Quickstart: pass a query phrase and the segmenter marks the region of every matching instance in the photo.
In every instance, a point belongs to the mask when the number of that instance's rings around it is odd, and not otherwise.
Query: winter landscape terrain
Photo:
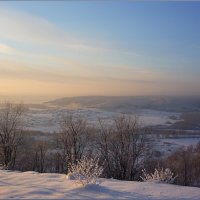
[[[29,125],[30,130],[36,130],[50,133],[58,131],[60,117],[64,115],[74,113],[86,118],[90,124],[94,124],[98,122],[98,119],[108,119],[108,120],[121,114],[126,114],[136,116],[138,116],[140,121],[141,125],[146,126],[154,126],[158,125],[168,127],[172,126],[176,122],[185,120],[181,116],[182,113],[193,112],[198,112],[200,109],[199,100],[200,98],[191,98],[157,97],[126,97],[120,96],[116,97],[102,96],[85,96],[81,97],[71,97],[59,99],[52,101],[46,102],[42,104],[32,104],[28,105],[29,111],[26,116],[27,121]],[[196,125],[200,125],[199,120]],[[190,126],[194,129],[195,129],[195,126]]]
[[[28,109],[24,118],[26,122],[26,130],[32,132],[33,138],[40,140],[52,140],[54,134],[60,132],[60,121],[62,116],[71,114],[78,115],[85,118],[91,126],[97,125],[99,119],[103,119],[108,122],[115,117],[123,114],[135,116],[139,117],[141,127],[148,127],[151,132],[149,136],[152,142],[153,148],[159,152],[159,156],[166,157],[176,150],[181,147],[187,147],[191,145],[196,145],[200,140],[199,127],[199,122],[197,119],[195,126],[190,124],[192,114],[189,118],[187,114],[188,104],[185,109],[179,107],[171,109],[173,106],[164,107],[164,109],[152,107],[151,105],[147,106],[137,105],[131,106],[131,103],[125,102],[124,106],[120,106],[118,101],[114,107],[112,102],[107,105],[100,102],[98,104],[93,104],[82,105],[79,101],[79,106],[74,100],[67,103],[55,103],[50,102],[41,104],[26,105]],[[58,199],[107,199],[164,199],[169,200],[188,199],[199,199],[200,191],[199,187],[189,187],[153,182],[123,181],[112,179],[99,179],[100,185],[88,185],[85,187],[78,185],[72,180],[68,180],[65,174],[45,173],[39,173],[31,171],[24,172],[0,170],[0,199],[9,199],[13,198],[18,199],[43,199],[47,198]],[[180,127],[185,123],[188,124],[189,129]],[[166,131],[171,133],[163,134]],[[199,116],[195,114],[195,119]],[[34,138],[34,132],[37,133]],[[197,128],[192,129],[192,126]],[[159,133],[158,135],[154,131]]]
[[[27,123],[27,129],[31,131],[40,131],[44,133],[52,134],[60,131],[60,121],[63,115],[67,115],[71,114],[78,115],[86,119],[90,125],[94,125],[98,124],[98,120],[102,119],[108,122],[115,117],[124,114],[138,117],[141,126],[158,130],[162,133],[163,130],[169,130],[173,133],[175,131],[180,133],[178,137],[177,134],[166,135],[168,136],[163,135],[159,138],[152,135],[152,139],[155,148],[162,152],[163,155],[167,153],[167,154],[180,147],[198,144],[200,140],[200,129],[199,127],[200,123],[199,112],[194,112],[194,117],[192,111],[197,111],[200,109],[199,104],[199,97],[189,98],[167,97],[126,97],[86,96],[80,97],[64,98],[46,102],[42,104],[34,104],[28,105],[28,111],[25,116]],[[185,129],[183,125],[188,124]],[[189,123],[196,120],[196,123]]]
[[[159,152],[159,156],[166,156],[181,147],[187,147],[191,145],[196,145],[200,140],[200,136],[198,128],[192,129],[180,129],[175,126],[181,122],[187,123],[187,117],[182,113],[187,113],[188,105],[182,108],[174,106],[174,102],[163,107],[157,107],[158,103],[147,104],[147,99],[144,98],[144,105],[140,105],[142,101],[136,101],[125,98],[119,99],[115,98],[106,102],[106,97],[95,97],[91,103],[88,97],[79,97],[78,105],[76,99],[69,100],[68,98],[40,104],[26,105],[28,109],[25,114],[26,128],[27,131],[35,131],[37,133],[35,137],[33,132],[33,137],[37,139],[50,140],[54,134],[60,131],[60,121],[62,116],[71,114],[78,115],[85,118],[91,126],[98,124],[98,120],[102,119],[108,122],[113,118],[119,115],[124,114],[138,116],[141,127],[149,127],[151,131],[150,138],[152,142],[153,148]],[[91,199],[95,198],[102,199],[173,199],[199,199],[200,193],[200,188],[180,186],[154,182],[121,181],[113,179],[99,179],[100,185],[87,185],[85,188],[77,184],[72,180],[68,180],[65,174],[44,173],[42,174],[32,171],[24,172],[0,170],[0,198],[5,199],[15,198],[20,199],[25,198],[36,199],[40,198],[67,199]],[[161,99],[159,104],[165,104],[170,101]],[[162,131],[171,131],[171,134],[162,134]],[[159,132],[159,134],[154,134],[154,130]]]
[[[40,1],[0,1],[0,199],[93,199],[184,200],[200,200],[200,54],[200,1],[180,2],[171,1],[167,2],[113,1]]]
[[[111,179],[100,179],[101,185],[90,185],[83,187],[74,183],[73,180],[67,180],[66,175],[62,174],[52,174],[46,173],[42,174],[35,172],[22,172],[6,171],[0,170],[0,198],[3,199],[70,199],[131,199],[146,200],[150,199],[179,200],[198,200],[200,195],[200,189],[193,187],[179,186],[167,184],[161,184],[149,182],[122,181]]]
[[[42,109],[38,109],[30,108],[26,115],[26,119],[29,125],[28,124],[28,129],[31,130],[40,131],[48,133],[58,132],[59,130],[59,123],[60,119],[63,115],[72,114],[79,115],[87,119],[87,121],[91,124],[96,124],[98,123],[98,119],[101,119],[108,120],[121,114],[126,114],[126,112],[122,111],[114,111],[104,110],[97,108],[84,108],[68,109],[64,107],[58,107],[54,108],[48,107],[50,108]],[[172,123],[176,122],[179,118],[180,113],[161,111],[159,111],[147,109],[139,109],[135,110],[129,110],[132,112],[127,114],[130,114],[128,115],[138,116],[140,120],[141,125],[146,126],[164,125],[168,126],[168,123]],[[177,119],[172,119],[169,117],[173,116]]]

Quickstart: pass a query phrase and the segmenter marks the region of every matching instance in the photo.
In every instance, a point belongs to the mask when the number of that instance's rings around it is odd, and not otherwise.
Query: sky
[[[11,1],[0,1],[0,96],[11,96],[21,98],[31,97],[38,98],[47,97],[55,98],[68,96],[99,95],[200,95],[200,89],[200,2],[144,2],[122,1]]]

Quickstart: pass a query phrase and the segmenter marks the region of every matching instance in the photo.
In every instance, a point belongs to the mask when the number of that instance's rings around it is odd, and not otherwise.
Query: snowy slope
[[[102,179],[102,182],[100,186],[96,186],[83,188],[77,185],[71,180],[67,180],[65,175],[61,174],[41,174],[34,172],[17,172],[0,170],[0,199],[16,198],[45,199],[43,198],[54,199],[92,199],[96,198],[101,199],[155,199],[172,199],[176,200],[181,199],[200,199],[200,188],[177,186],[173,185],[143,182],[126,181],[122,181],[107,179]]]

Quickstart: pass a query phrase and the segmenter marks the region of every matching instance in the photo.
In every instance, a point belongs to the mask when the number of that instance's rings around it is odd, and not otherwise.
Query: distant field
[[[28,126],[28,130],[32,130],[45,132],[49,133],[58,132],[59,130],[59,121],[63,115],[72,114],[79,115],[85,118],[91,124],[96,124],[98,121],[98,119],[103,119],[109,121],[115,117],[121,114],[127,114],[127,112],[122,110],[109,111],[103,110],[105,109],[89,108],[69,109],[61,107],[51,107],[42,109],[42,107],[30,107],[28,113],[26,113],[26,118]],[[128,113],[129,115],[138,116],[140,122],[142,126],[153,126],[160,125],[169,126],[179,120],[180,113],[153,110],[147,109],[130,109]]]
[[[195,130],[200,130],[200,112],[185,112],[180,115],[181,121],[176,121],[171,127],[171,128],[178,129]]]

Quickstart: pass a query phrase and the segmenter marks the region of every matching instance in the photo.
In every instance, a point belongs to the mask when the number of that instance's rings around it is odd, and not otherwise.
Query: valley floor
[[[91,186],[84,188],[80,186],[75,184],[72,180],[67,180],[66,175],[60,174],[53,174],[47,173],[41,174],[34,172],[21,172],[0,170],[0,198],[3,199],[17,198],[34,199],[93,199],[162,199],[171,199],[175,200],[182,199],[200,199],[200,188],[179,186],[167,184],[162,184],[146,182],[124,181],[120,181],[112,179],[101,179],[102,183],[98,186]]]

